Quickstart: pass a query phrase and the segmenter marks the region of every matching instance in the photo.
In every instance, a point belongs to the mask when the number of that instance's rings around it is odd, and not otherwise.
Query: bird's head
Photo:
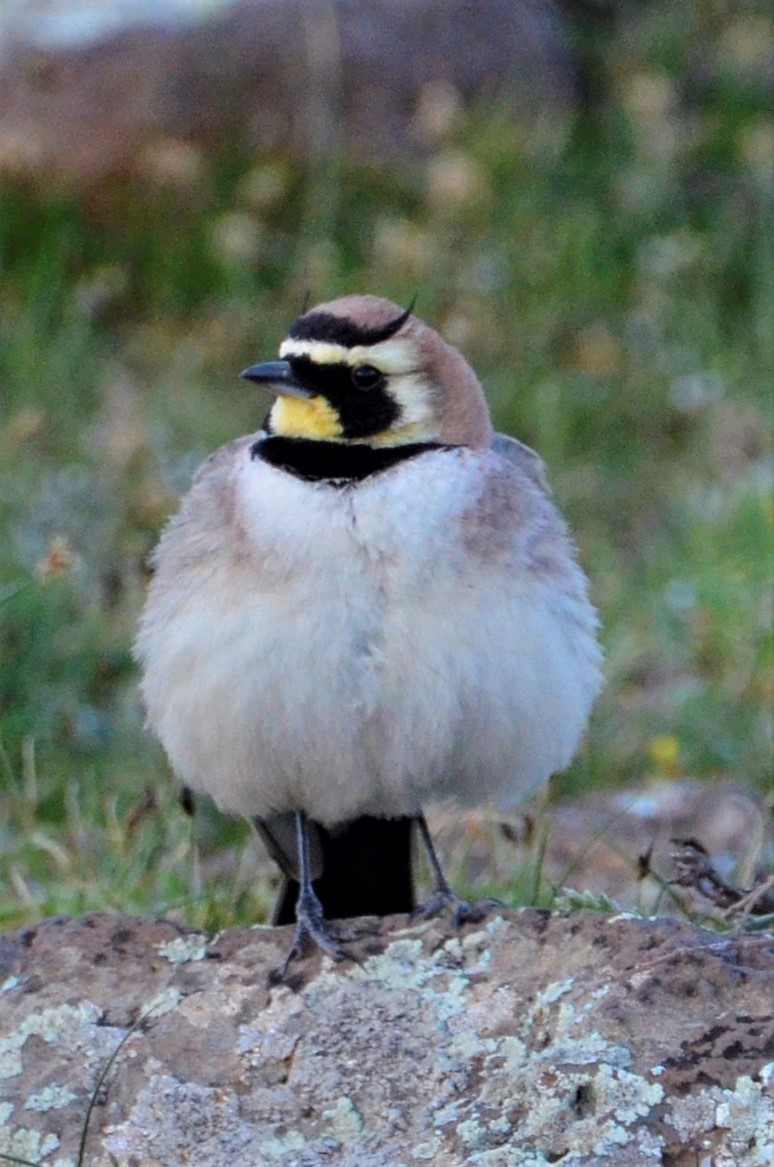
[[[384,299],[368,295],[352,295],[319,305],[298,317],[280,347],[278,359],[249,367],[241,375],[264,386],[277,395],[267,420],[270,432],[277,436],[385,447],[424,442],[481,447],[489,444],[492,434],[488,408],[476,375],[462,356],[419,318]]]

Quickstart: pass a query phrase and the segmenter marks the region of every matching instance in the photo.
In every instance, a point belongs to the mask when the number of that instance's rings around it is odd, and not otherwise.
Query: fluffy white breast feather
[[[148,719],[180,777],[194,789],[209,793],[224,810],[263,818],[298,808],[325,825],[359,816],[413,814],[429,799],[452,795],[463,801],[511,804],[567,765],[576,750],[601,681],[595,614],[563,522],[544,489],[541,463],[529,449],[498,435],[492,447],[439,449],[400,463],[349,488],[307,482],[250,455],[258,434],[224,447],[206,463],[161,541],[138,642]]]

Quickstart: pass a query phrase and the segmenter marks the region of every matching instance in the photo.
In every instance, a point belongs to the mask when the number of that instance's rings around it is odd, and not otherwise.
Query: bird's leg
[[[472,904],[458,897],[449,884],[443,872],[424,814],[420,812],[415,818],[429,859],[435,884],[435,888],[429,899],[415,909],[414,914],[429,917],[436,915],[447,908],[452,910],[454,923],[458,927],[467,922],[479,922],[485,917],[489,908],[489,904]]]
[[[279,974],[284,977],[291,962],[303,954],[308,940],[312,940],[316,945],[334,960],[355,959],[350,952],[341,945],[335,931],[325,918],[322,905],[312,886],[309,835],[306,813],[298,810],[295,815],[298,853],[298,869],[299,893],[296,905],[296,929],[293,943]]]

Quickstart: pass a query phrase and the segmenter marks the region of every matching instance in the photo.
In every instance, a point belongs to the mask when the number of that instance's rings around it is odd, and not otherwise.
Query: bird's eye
[[[370,365],[365,364],[356,366],[352,369],[351,376],[352,381],[355,386],[360,389],[366,390],[374,388],[383,381],[383,375],[380,370]]]

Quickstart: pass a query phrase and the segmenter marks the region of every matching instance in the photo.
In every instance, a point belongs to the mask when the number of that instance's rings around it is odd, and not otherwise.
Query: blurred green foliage
[[[232,854],[225,874],[198,897],[191,894],[191,827],[177,811],[164,760],[143,729],[130,650],[151,546],[200,458],[219,443],[259,426],[264,406],[236,375],[246,364],[272,355],[308,291],[313,301],[360,289],[409,302],[469,357],[484,381],[499,425],[535,446],[546,460],[558,500],[573,524],[604,620],[609,682],[582,756],[558,788],[567,793],[654,776],[724,778],[770,791],[772,662],[764,647],[770,627],[772,552],[766,375],[774,364],[771,235],[766,231],[774,133],[766,119],[760,21],[755,8],[683,3],[634,6],[592,51],[597,93],[568,136],[515,126],[502,109],[455,112],[423,163],[384,169],[348,158],[307,166],[286,158],[207,157],[183,142],[157,142],[143,173],[80,193],[45,186],[42,179],[0,176],[0,333],[2,540],[0,571],[0,728],[6,798],[0,811],[0,861],[8,876],[0,910],[7,921],[109,905],[138,912],[180,906],[201,924],[261,916],[269,891],[250,888],[238,873],[246,829],[206,811],[200,829],[206,854]]]

